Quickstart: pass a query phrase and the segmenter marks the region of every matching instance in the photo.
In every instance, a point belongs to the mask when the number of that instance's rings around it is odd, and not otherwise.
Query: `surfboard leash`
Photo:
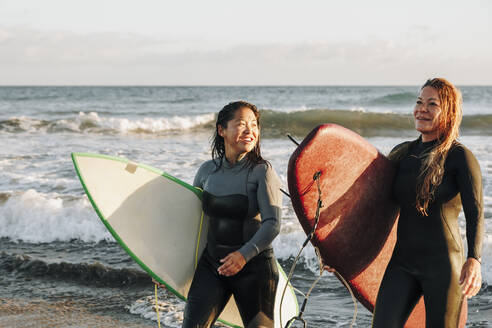
[[[289,284],[298,261],[303,250],[313,238],[319,222],[320,214],[320,210],[323,206],[320,182],[321,171],[319,171],[314,174],[313,179],[302,194],[306,194],[315,182],[317,185],[318,196],[317,207],[315,217],[315,223],[312,229],[308,235],[296,257],[290,269],[286,284],[283,290],[280,305],[280,311],[279,315],[280,319],[280,326],[283,327],[282,316],[282,305],[286,289]],[[304,312],[311,293],[314,288],[322,277],[324,270],[324,264],[318,247],[313,245],[318,260],[319,270],[319,274],[315,281],[314,281],[305,295],[301,293],[304,297],[304,299],[298,315],[290,319],[285,326],[285,328],[289,328],[295,321],[299,321],[303,323],[303,327],[307,328],[307,323],[303,317]],[[357,301],[348,283],[339,272],[335,270],[333,273],[344,285],[350,293],[354,304],[354,313],[350,327],[352,327],[355,323],[357,315]]]
[[[282,314],[282,306],[286,290],[289,284],[298,261],[303,250],[312,239],[317,228],[319,221],[320,214],[320,210],[323,206],[322,199],[322,195],[320,183],[321,171],[317,171],[313,176],[313,180],[310,184],[311,187],[315,183],[317,184],[318,198],[317,203],[317,207],[315,217],[315,222],[312,229],[303,243],[290,269],[286,284],[284,287],[280,303],[280,311],[279,316],[280,322],[280,326],[283,327]],[[301,321],[306,328],[307,324],[304,318],[302,317],[310,295],[311,291],[322,276],[323,271],[321,265],[320,275],[304,297],[303,303],[300,310],[298,315],[290,319],[284,327],[287,328],[295,321]]]
[[[324,264],[318,247],[313,246],[318,259],[319,270],[319,274],[315,281],[312,284],[306,295],[304,295],[304,300],[301,309],[300,314],[296,317],[292,318],[286,325],[286,327],[290,327],[290,326],[295,320],[299,320],[303,322],[304,328],[308,327],[306,323],[302,316],[304,311],[311,293],[314,288],[322,277],[324,270]],[[353,292],[348,283],[339,272],[335,270],[333,273],[344,285],[350,293],[354,306],[354,311],[352,321],[349,328],[352,328],[355,323],[357,315],[357,301],[353,293]]]
[[[201,237],[202,228],[203,224],[204,215],[204,211],[202,211],[201,214],[201,216],[199,228],[198,237],[196,245],[195,256],[195,264],[194,268],[196,269],[198,264],[199,256],[199,249]]]
[[[155,290],[155,309],[157,317],[158,327],[159,328],[161,328],[160,319],[159,311],[158,306],[159,308],[158,302],[157,289],[157,285],[156,283],[154,284]]]
[[[346,288],[350,293],[354,306],[354,310],[353,317],[352,321],[350,325],[350,328],[352,328],[355,323],[357,315],[358,309],[357,305],[357,301],[353,292],[348,283],[341,275],[338,271],[334,270],[336,271],[333,272],[340,281],[344,284]]]

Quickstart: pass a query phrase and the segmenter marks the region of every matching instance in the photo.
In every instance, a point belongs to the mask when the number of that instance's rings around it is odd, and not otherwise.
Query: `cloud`
[[[370,37],[363,41],[312,41],[289,43],[254,43],[226,45],[205,40],[161,39],[133,34],[111,33],[81,34],[70,32],[50,32],[18,28],[0,28],[0,84],[232,84],[415,84],[432,75],[453,76],[456,83],[491,83],[492,70],[489,59],[492,55],[490,49],[475,54],[470,48],[465,52],[454,49],[454,45],[424,26],[415,26],[404,34],[392,39],[382,39]]]
[[[2,28],[0,32],[0,59],[3,65],[47,65],[51,64],[68,65],[83,65],[106,64],[110,62],[119,63],[136,58],[144,57],[149,54],[181,52],[181,43],[175,40],[158,41],[145,37],[113,33],[79,34],[71,32],[48,32],[17,28],[10,29]]]

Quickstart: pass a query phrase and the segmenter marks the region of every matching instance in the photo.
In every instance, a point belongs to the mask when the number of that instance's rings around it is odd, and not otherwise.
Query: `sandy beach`
[[[59,327],[68,328],[73,327],[82,328],[86,328],[98,327],[102,328],[117,327],[140,328],[154,327],[158,324],[153,324],[149,321],[144,322],[137,317],[133,316],[135,320],[143,322],[128,323],[128,318],[123,321],[119,319],[115,315],[96,313],[89,307],[77,303],[72,300],[68,300],[55,302],[48,302],[40,299],[34,300],[6,298],[0,298],[0,327],[23,328],[35,327],[38,328]],[[123,313],[118,316],[125,316]]]

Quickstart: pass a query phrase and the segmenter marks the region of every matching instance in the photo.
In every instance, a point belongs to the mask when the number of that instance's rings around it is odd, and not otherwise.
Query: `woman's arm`
[[[456,177],[466,220],[466,232],[468,247],[468,258],[474,258],[480,261],[484,231],[483,197],[482,180],[481,172],[479,164],[477,160],[470,150],[461,145],[456,149],[457,165]]]
[[[261,227],[245,245],[238,250],[244,257],[248,261],[269,246],[280,231],[280,225],[282,205],[282,194],[280,190],[281,185],[280,180],[274,170],[270,165],[260,165],[254,169],[257,170],[258,178],[257,200],[261,218]]]
[[[464,295],[469,298],[475,295],[479,292],[481,285],[481,254],[484,231],[483,199],[482,180],[480,168],[479,164],[474,155],[466,148],[460,145],[455,150],[454,154],[457,158],[457,167],[456,176],[466,220],[466,231],[468,247],[468,258],[463,266],[460,277],[460,284],[462,284],[462,290]]]

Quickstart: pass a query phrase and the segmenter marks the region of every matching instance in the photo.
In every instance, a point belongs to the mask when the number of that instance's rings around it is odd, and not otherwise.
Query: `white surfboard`
[[[202,211],[200,190],[180,180],[149,166],[131,162],[126,159],[96,154],[72,153],[72,159],[79,178],[90,201],[101,220],[116,240],[135,261],[149,274],[181,299],[186,300],[196,266],[206,244],[208,221]],[[281,310],[283,325],[299,312],[296,298],[290,283],[280,309],[281,294],[286,284],[285,273],[277,262],[280,274],[275,303],[275,328],[283,328],[278,319]],[[220,316],[220,321],[232,327],[244,327],[233,296]]]

